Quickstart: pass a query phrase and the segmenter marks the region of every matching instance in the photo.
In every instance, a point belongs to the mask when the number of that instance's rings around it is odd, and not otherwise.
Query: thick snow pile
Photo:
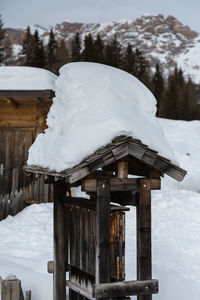
[[[47,273],[47,262],[53,258],[53,215],[52,211],[53,207],[52,204],[41,204],[39,205],[33,205],[25,209],[20,213],[14,217],[9,216],[4,220],[0,222],[0,275],[3,279],[10,278],[10,274],[13,274],[22,281],[22,287],[24,292],[28,290],[32,290],[32,300],[40,300],[53,299],[52,275]]]
[[[80,63],[70,63],[61,68],[59,77],[56,82],[56,97],[48,115],[47,122],[48,128],[45,133],[39,135],[29,151],[28,165],[37,165],[58,171],[58,172],[74,166],[96,150],[110,142],[115,137],[119,135],[128,135],[140,139],[151,148],[157,150],[162,155],[176,162],[168,144],[165,139],[161,128],[155,116],[156,108],[156,100],[149,90],[137,79],[133,76],[121,70],[112,67],[94,63],[78,62]]]
[[[55,90],[55,81],[57,77],[56,75],[49,71],[44,69],[36,68],[32,67],[12,66],[4,66],[0,67],[0,90],[44,90],[48,89]]]

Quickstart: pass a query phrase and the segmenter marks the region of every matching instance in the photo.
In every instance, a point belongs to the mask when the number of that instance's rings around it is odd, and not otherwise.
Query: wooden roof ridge
[[[102,167],[104,167],[115,162],[120,159],[129,155],[137,159],[149,167],[154,169],[173,178],[178,181],[182,181],[185,176],[187,172],[178,166],[174,164],[168,159],[159,155],[157,151],[151,149],[146,145],[141,142],[141,140],[135,139],[129,136],[118,136],[113,139],[111,143],[110,143],[105,146],[98,149],[91,155],[90,155],[77,165],[73,167],[60,172],[37,166],[25,166],[24,169],[27,172],[39,174],[48,175],[56,177],[65,178],[65,181],[72,184],[82,179],[91,173]]]

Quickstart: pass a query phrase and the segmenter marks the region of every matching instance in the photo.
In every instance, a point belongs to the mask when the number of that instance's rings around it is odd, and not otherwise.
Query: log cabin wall
[[[28,157],[28,150],[34,141],[37,135],[42,132],[46,127],[46,117],[52,102],[47,98],[12,98],[0,97],[0,194],[10,193],[12,188],[12,180],[13,168],[18,169],[19,178],[18,179],[18,189],[28,185],[30,180],[27,176],[25,176],[22,170],[22,166],[25,165]]]

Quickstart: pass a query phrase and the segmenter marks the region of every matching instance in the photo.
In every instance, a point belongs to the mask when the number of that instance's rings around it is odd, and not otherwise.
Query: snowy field
[[[188,174],[182,183],[178,183],[166,176],[162,181],[162,191],[153,191],[152,196],[153,248],[153,278],[159,279],[160,285],[160,290],[158,295],[154,295],[152,299],[159,300],[200,300],[200,294],[200,188],[199,184],[200,178],[200,121],[194,121],[190,122],[163,120],[159,120],[165,133],[167,139],[180,163],[181,167],[187,170]],[[14,217],[9,217],[5,220],[0,222],[0,275],[4,278],[10,274],[14,274],[22,280],[24,290],[32,290],[32,300],[52,300],[52,275],[47,273],[46,267],[47,261],[52,259],[53,255],[52,230],[53,221],[52,212],[52,204],[41,204],[39,205],[32,205]],[[134,208],[127,212],[126,243],[126,266],[127,280],[135,279],[135,272],[136,268],[135,261],[136,254],[135,249],[135,210]]]

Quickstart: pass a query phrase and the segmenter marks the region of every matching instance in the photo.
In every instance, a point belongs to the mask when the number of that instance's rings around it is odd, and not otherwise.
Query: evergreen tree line
[[[147,60],[139,49],[133,50],[130,44],[124,49],[115,36],[109,43],[104,43],[99,34],[95,39],[91,34],[85,36],[82,46],[79,33],[75,34],[71,42],[70,47],[67,47],[63,38],[56,41],[53,30],[50,31],[48,41],[45,46],[36,29],[32,35],[28,26],[22,46],[22,50],[17,64],[21,65],[45,68],[57,74],[60,67],[69,62],[84,61],[101,63],[115,67],[126,71],[135,76],[145,84],[150,89],[157,99],[157,116],[166,118],[188,120],[199,119],[200,114],[197,104],[195,85],[192,81],[184,78],[182,70],[175,67],[173,73],[169,75],[166,80],[163,75],[159,64],[156,64],[155,72],[152,73]],[[9,50],[6,51],[7,55],[1,46],[4,35],[2,28],[3,24],[0,18],[0,63],[8,64],[5,62],[9,60]]]

